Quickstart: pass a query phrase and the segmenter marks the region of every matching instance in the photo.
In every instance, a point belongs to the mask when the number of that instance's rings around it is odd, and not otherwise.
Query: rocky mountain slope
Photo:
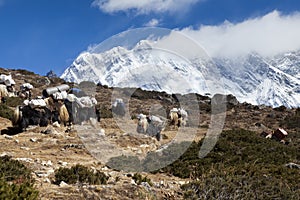
[[[178,164],[166,169],[162,169],[155,173],[143,172],[137,172],[151,180],[151,185],[146,182],[139,183],[133,179],[134,173],[114,168],[112,162],[105,162],[90,150],[97,150],[101,152],[108,150],[106,146],[100,145],[104,140],[125,152],[130,152],[139,157],[150,155],[169,144],[176,138],[188,139],[191,132],[197,130],[195,136],[192,141],[198,142],[205,136],[210,126],[212,113],[211,108],[211,99],[206,96],[196,95],[196,100],[188,104],[199,105],[200,119],[190,119],[188,126],[178,132],[177,128],[168,124],[162,134],[162,140],[158,141],[151,137],[128,131],[122,127],[132,124],[135,126],[137,122],[134,116],[139,113],[149,114],[154,113],[166,114],[165,112],[173,107],[179,106],[179,101],[190,100],[190,94],[182,95],[178,94],[174,95],[165,92],[149,91],[134,89],[129,102],[129,118],[120,124],[111,114],[111,104],[113,92],[127,93],[132,90],[113,88],[94,84],[94,95],[98,102],[98,106],[101,110],[102,120],[90,131],[88,124],[71,128],[67,127],[54,127],[50,125],[46,127],[30,127],[27,131],[20,133],[15,131],[9,119],[0,118],[1,141],[0,156],[8,155],[29,167],[33,172],[33,176],[36,181],[34,186],[39,192],[39,199],[183,199],[193,191],[184,187],[196,187],[184,185],[191,183],[197,179],[210,180],[205,174],[197,178],[192,175],[181,176],[179,172],[190,174],[189,170],[193,171],[193,165],[188,169]],[[253,131],[253,138],[246,144],[250,146],[259,141],[263,144],[257,148],[266,148],[265,152],[277,152],[277,148],[293,148],[300,144],[298,129],[289,128],[283,120],[295,115],[297,109],[289,109],[281,107],[275,109],[268,106],[257,106],[246,103],[240,103],[231,95],[228,99],[224,130],[237,130],[244,129]],[[77,164],[81,164],[95,170],[99,170],[109,176],[107,184],[101,185],[95,185],[83,183],[67,184],[63,182],[55,185],[55,171],[61,167],[69,168]],[[22,70],[10,70],[0,69],[1,73],[11,73],[17,84],[23,83],[25,79],[35,86],[34,95],[40,95],[42,89],[64,83],[64,80],[47,78]],[[289,145],[284,145],[274,141],[266,144],[264,138],[258,135],[263,131],[270,131],[282,126],[291,134],[287,139]],[[201,163],[188,152],[187,157],[183,158],[182,165],[187,166],[194,162]],[[242,161],[246,146],[242,146],[235,149],[229,149],[235,156],[239,156]],[[233,144],[234,138],[230,138],[229,145],[217,146],[216,151],[221,150],[214,155],[225,156],[222,149]],[[299,158],[296,153],[287,158],[284,162],[298,162]],[[91,83],[86,82],[75,86],[84,89],[90,89]],[[228,156],[225,161],[214,164],[208,168],[213,170],[216,165],[225,165]],[[266,177],[273,177],[273,172],[267,172],[265,168],[263,172]],[[126,163],[123,157],[116,155],[115,159]],[[287,171],[284,165],[280,163],[280,171]],[[254,168],[256,163],[261,163],[261,158],[250,165]],[[295,173],[299,173],[296,168],[287,173]],[[13,106],[8,101],[6,105],[12,110]],[[97,145],[92,148],[88,140]],[[214,157],[208,157],[207,162],[214,159]],[[233,164],[228,172],[233,172]],[[292,183],[291,179],[281,178]],[[244,174],[245,168],[240,170]],[[249,167],[249,162],[244,165]],[[295,191],[293,195],[299,195]],[[253,149],[250,153],[252,158]],[[101,129],[105,132],[103,136]],[[290,152],[284,149],[283,152]],[[155,159],[151,163],[155,163]]]

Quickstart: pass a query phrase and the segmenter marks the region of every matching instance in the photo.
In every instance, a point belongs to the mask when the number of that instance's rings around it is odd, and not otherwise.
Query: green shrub
[[[294,115],[290,115],[285,118],[280,124],[283,128],[284,127],[290,129],[295,129],[293,128],[300,129],[300,108],[297,108],[297,109]]]
[[[100,110],[100,114],[101,118],[113,118],[113,115],[111,109],[109,109],[105,107],[101,107]]]
[[[12,109],[6,105],[4,104],[0,104],[0,117],[6,118],[10,120],[14,119],[13,118],[13,116],[14,112],[13,109]]]
[[[130,172],[154,172],[169,164],[173,162],[180,157],[182,153],[184,153],[190,144],[190,142],[183,142],[179,144],[177,143],[170,144],[167,148],[159,152],[148,152],[147,156],[144,159],[140,159],[136,156],[124,156],[124,155],[111,158],[107,164],[110,167],[117,170],[122,170]]]
[[[18,97],[8,97],[6,98],[7,100],[5,104],[10,107],[15,107],[19,105],[22,105],[24,100],[22,98]]]
[[[1,180],[0,181],[0,199],[10,199],[21,200],[25,199],[29,200],[33,200],[37,199],[39,193],[38,192],[38,191],[33,188],[33,184],[28,183],[28,182],[20,184],[11,184],[5,181]]]
[[[104,184],[106,184],[108,177],[102,172],[98,171],[94,172],[86,167],[78,164],[69,168],[60,168],[55,171],[55,183],[58,184],[62,181],[63,181],[69,184],[74,184],[79,182],[82,183],[87,183],[95,185]]]
[[[33,180],[31,177],[31,170],[28,169],[25,165],[20,162],[16,160],[12,160],[11,157],[7,156],[2,156],[4,157],[0,157],[0,177],[6,181],[24,180],[26,182],[33,182]]]
[[[146,175],[145,177],[138,173],[135,173],[133,177],[132,178],[136,183],[136,184],[140,185],[142,182],[146,182],[151,186],[153,186],[153,183],[152,183],[150,178],[146,178],[148,177]]]
[[[31,175],[31,170],[28,169],[25,165],[18,161],[10,159],[12,158],[8,156],[2,156],[4,157],[0,157],[0,199],[28,199],[30,200],[37,199],[38,195],[38,191],[34,189],[33,184],[34,184],[34,180]]]

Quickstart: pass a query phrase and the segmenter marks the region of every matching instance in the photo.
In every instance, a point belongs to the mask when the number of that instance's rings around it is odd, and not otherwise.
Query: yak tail
[[[19,122],[22,116],[20,115],[22,114],[20,110],[20,108],[21,107],[17,106],[14,111],[13,117],[12,120],[12,124],[15,125],[13,126],[18,125]]]
[[[59,113],[60,119],[62,122],[67,123],[69,120],[69,114],[67,109],[65,105],[63,104],[59,109]]]

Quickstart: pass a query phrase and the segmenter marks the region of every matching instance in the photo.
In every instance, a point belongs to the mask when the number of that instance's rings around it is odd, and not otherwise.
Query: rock
[[[64,167],[68,165],[68,163],[67,162],[59,161],[58,160],[58,164],[62,165]]]
[[[291,168],[293,168],[300,169],[300,164],[292,163],[292,162],[287,164],[284,166]]]
[[[35,138],[30,138],[31,143],[32,142],[36,142],[38,140]]]
[[[102,128],[98,134],[100,136],[105,136],[105,130],[103,129]]]
[[[51,183],[50,179],[48,178],[46,178],[42,181],[46,183]]]
[[[142,182],[141,185],[142,186],[148,191],[151,191],[151,187],[148,182]]]
[[[20,149],[28,151],[31,149],[28,147],[20,147]]]
[[[49,128],[48,128],[42,131],[41,132],[41,133],[46,134],[50,134],[54,131]]]
[[[131,182],[132,185],[137,185],[135,181],[132,179]]]
[[[60,125],[57,121],[53,123],[52,126],[55,127],[60,128]]]
[[[69,185],[63,181],[61,181],[59,185],[61,187],[65,187]]]
[[[131,150],[133,151],[137,151],[139,149],[135,147],[132,147]],[[129,146],[128,148],[130,148]]]
[[[139,149],[135,152],[138,154],[143,154],[143,151],[140,149]]]
[[[108,171],[110,169],[106,166],[105,166],[100,169],[103,171]]]
[[[43,177],[47,177],[48,175],[46,172],[42,171],[36,171],[35,173],[37,177],[42,178]]]
[[[14,141],[18,144],[19,144],[19,140],[17,139]]]
[[[8,135],[4,135],[4,138],[7,139],[12,140],[13,138],[13,136]]]
[[[47,160],[49,161],[42,161],[41,165],[42,164],[44,166],[51,167],[52,165],[52,164],[51,160]]]
[[[33,159],[29,158],[16,158],[16,160],[26,162],[33,163],[34,162]]]
[[[2,152],[4,153],[0,154],[0,157],[9,156],[9,157],[12,156],[12,153],[6,152]]]
[[[142,148],[147,148],[151,147],[147,144],[143,144],[139,146]]]
[[[35,171],[34,173],[40,178],[44,177],[48,177],[50,175],[54,173],[54,169],[53,168],[50,168],[46,169],[42,169],[39,171]]]
[[[189,182],[183,181],[178,181],[178,184],[181,185],[187,184]]]

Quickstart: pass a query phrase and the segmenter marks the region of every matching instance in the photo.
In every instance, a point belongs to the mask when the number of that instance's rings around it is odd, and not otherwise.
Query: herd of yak
[[[88,96],[85,92],[77,88],[71,88],[66,84],[48,88],[42,91],[42,95],[35,98],[32,98],[31,92],[34,87],[29,83],[25,83],[20,86],[20,91],[16,92],[14,89],[15,83],[11,76],[4,75],[0,75],[0,98],[3,103],[7,96],[18,96],[24,99],[23,104],[16,107],[12,121],[13,125],[21,131],[23,131],[31,125],[37,125],[43,127],[47,126],[50,124],[69,126],[73,124],[81,124],[84,122],[91,122],[92,120],[100,122],[100,110],[96,108],[97,100],[93,97]],[[160,140],[160,132],[165,128],[166,119],[156,116],[147,116],[143,114],[139,114],[137,117],[138,121],[136,131],[154,137],[158,140]],[[176,126],[185,126],[186,124],[188,114],[185,110],[174,108],[168,113],[172,123]],[[112,105],[112,112],[119,117],[124,117],[126,112],[125,109],[125,104],[122,99],[115,99],[115,101]]]

